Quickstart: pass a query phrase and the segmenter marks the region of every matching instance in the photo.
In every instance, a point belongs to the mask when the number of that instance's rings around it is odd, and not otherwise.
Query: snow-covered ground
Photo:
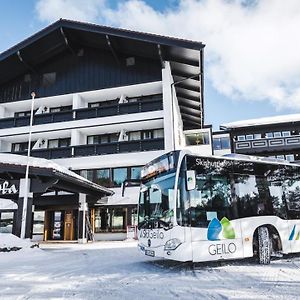
[[[251,261],[241,261],[198,264],[194,266],[188,263],[179,263],[149,258],[138,253],[135,242],[100,242],[92,244],[83,245],[77,244],[43,244],[40,249],[25,248],[19,251],[6,253],[0,253],[0,299],[116,299],[120,300],[125,299],[252,299],[300,299],[300,255],[292,256],[274,261],[268,266],[260,266]]]

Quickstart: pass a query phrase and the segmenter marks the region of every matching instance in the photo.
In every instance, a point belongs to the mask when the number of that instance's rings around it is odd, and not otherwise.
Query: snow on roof
[[[100,186],[92,182],[70,170],[50,160],[45,159],[41,158],[29,157],[29,167],[42,168],[43,168],[55,171],[53,172],[58,172],[65,175],[75,178],[80,181],[84,182],[97,188],[101,187]],[[19,166],[26,166],[27,164],[27,156],[18,155],[14,154],[6,153],[0,153],[0,164],[7,164]],[[107,192],[107,193],[111,194],[111,191],[101,186],[102,190]]]
[[[121,192],[121,188],[112,189],[116,192],[115,193],[113,196],[109,197],[108,196],[108,201],[106,205],[136,205],[138,204],[139,194],[139,187],[129,187],[131,188],[126,188],[124,192],[124,196],[122,198]]]
[[[220,125],[220,128],[228,129],[232,129],[242,127],[247,127],[265,125],[282,123],[299,122],[300,122],[300,114],[288,114],[290,115],[286,115],[278,116],[261,118],[253,119],[238,121]]]

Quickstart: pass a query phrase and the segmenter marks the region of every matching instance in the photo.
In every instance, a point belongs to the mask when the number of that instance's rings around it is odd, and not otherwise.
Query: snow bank
[[[29,239],[21,239],[16,236],[12,234],[4,233],[0,233],[0,252],[6,252],[19,250],[23,248],[30,248],[34,246],[36,244],[31,243]]]

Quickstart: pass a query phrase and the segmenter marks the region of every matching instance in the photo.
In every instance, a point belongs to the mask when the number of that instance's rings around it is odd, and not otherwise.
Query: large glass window
[[[91,181],[95,180],[94,179],[94,175],[93,177],[94,173],[94,170],[80,170],[80,175],[85,178]]]
[[[112,186],[111,185],[110,174],[110,169],[98,169],[97,171],[96,169],[95,183],[108,187]]]
[[[113,169],[113,184],[116,186],[121,186],[121,184],[127,179],[127,168],[117,168]]]
[[[0,215],[0,233],[12,233],[13,223],[14,216],[14,212],[1,212]]]
[[[95,231],[96,233],[109,231],[110,223],[110,214],[108,208],[99,208],[95,209]]]
[[[131,174],[130,178],[133,179],[140,179],[141,177],[141,171],[142,167],[131,167]]]
[[[115,208],[113,209],[112,220],[112,230],[125,230],[126,228],[126,209],[124,208]]]
[[[41,211],[36,211],[34,212],[33,227],[33,234],[44,234],[44,224],[45,212]]]

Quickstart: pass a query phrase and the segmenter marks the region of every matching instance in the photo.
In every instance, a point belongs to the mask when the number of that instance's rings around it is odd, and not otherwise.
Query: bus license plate
[[[152,250],[145,250],[145,255],[154,257],[155,256],[155,252]]]

